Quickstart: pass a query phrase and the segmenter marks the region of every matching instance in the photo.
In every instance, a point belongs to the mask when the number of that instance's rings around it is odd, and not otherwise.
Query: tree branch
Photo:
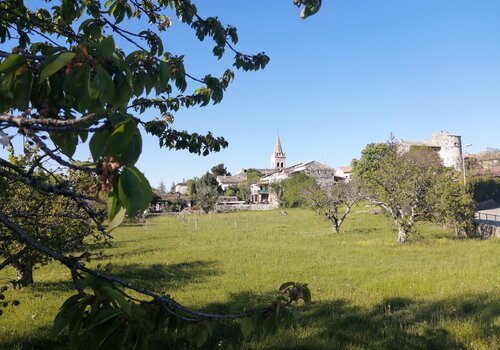
[[[25,127],[30,128],[30,126],[35,125],[58,127],[76,126],[77,125],[84,124],[93,123],[100,119],[98,115],[94,113],[75,119],[68,120],[64,120],[49,118],[30,118],[18,116],[17,117],[9,115],[0,115],[0,122],[10,124],[11,126],[15,126],[19,128]]]

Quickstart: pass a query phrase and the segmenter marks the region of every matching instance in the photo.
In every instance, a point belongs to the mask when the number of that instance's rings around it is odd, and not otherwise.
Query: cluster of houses
[[[259,168],[253,169],[262,175],[258,181],[250,185],[250,196],[248,201],[240,201],[236,196],[221,196],[217,205],[250,204],[271,204],[277,206],[277,202],[270,188],[270,184],[276,181],[280,181],[288,178],[298,173],[303,173],[311,177],[315,178],[319,185],[327,185],[334,182],[341,181],[349,181],[351,174],[351,167],[349,166],[334,168],[315,160],[303,163],[299,163],[288,166],[286,159],[286,153],[283,151],[280,138],[277,135],[275,143],[274,150],[271,156],[271,167],[267,168]],[[175,189],[176,193],[172,194],[162,195],[163,202],[178,203],[183,207],[191,207],[191,199],[187,196],[188,188],[186,182],[176,184]],[[221,189],[225,191],[230,188],[234,188],[247,181],[247,169],[242,169],[237,174],[226,176],[217,176],[217,181]]]
[[[241,201],[235,196],[220,196],[218,205],[250,204],[263,205],[273,205],[277,206],[277,202],[272,191],[270,191],[270,186],[273,182],[284,180],[298,173],[302,173],[315,179],[320,186],[326,186],[339,181],[350,182],[352,169],[349,165],[335,168],[324,163],[314,160],[291,165],[287,165],[286,153],[282,150],[281,139],[277,135],[271,159],[271,167],[252,169],[261,174],[260,180],[250,185],[250,195],[248,201]],[[433,133],[430,141],[411,141],[399,140],[400,146],[403,150],[415,145],[429,147],[435,150],[443,160],[443,165],[460,170],[464,167],[464,157],[462,146],[461,137],[445,132]],[[156,204],[156,209],[165,210],[167,205],[171,211],[178,211],[192,206],[191,198],[187,195],[189,186],[183,182],[175,185],[175,193],[161,195]],[[236,188],[241,184],[247,181],[247,169],[243,169],[234,175],[222,176],[217,176],[217,182],[224,192],[230,188]],[[500,160],[494,160],[491,165],[496,171],[496,166],[500,165]]]

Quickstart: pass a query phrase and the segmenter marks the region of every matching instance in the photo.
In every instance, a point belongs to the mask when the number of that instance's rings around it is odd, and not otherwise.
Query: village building
[[[231,187],[236,187],[240,184],[246,180],[246,175],[243,171],[233,176],[217,176],[217,181],[222,191],[225,191]]]
[[[311,161],[304,163],[298,163],[288,167],[286,165],[286,155],[283,151],[279,135],[276,139],[274,151],[271,156],[271,169],[257,169],[264,174],[258,182],[251,185],[251,194],[250,198],[251,202],[265,204],[272,203],[276,203],[276,199],[270,189],[270,185],[274,182],[284,180],[298,173],[302,173],[315,179],[319,186],[325,187],[339,181],[345,180],[346,176],[337,173],[336,169],[317,161]]]
[[[435,150],[442,160],[444,166],[453,168],[457,170],[461,170],[463,166],[462,147],[461,136],[451,134],[447,132],[440,132],[436,133],[433,133],[431,140],[425,141],[409,141],[401,140],[398,145],[403,152],[409,150],[413,146],[425,146]]]
[[[182,182],[175,185],[175,192],[181,194],[187,194],[188,190],[188,186],[186,182]]]
[[[335,169],[336,171],[336,176],[337,176],[344,179],[345,182],[349,182],[351,180],[352,176],[352,166],[342,166]]]

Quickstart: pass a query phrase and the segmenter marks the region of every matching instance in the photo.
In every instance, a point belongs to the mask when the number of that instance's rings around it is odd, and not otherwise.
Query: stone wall
[[[268,204],[239,204],[225,205],[221,205],[217,204],[215,208],[216,213],[217,212],[224,212],[247,211],[261,211],[270,210],[278,208],[278,204],[276,203],[272,203]]]
[[[477,226],[477,232],[479,236],[483,239],[494,238],[500,238],[500,227],[492,224],[479,223]]]

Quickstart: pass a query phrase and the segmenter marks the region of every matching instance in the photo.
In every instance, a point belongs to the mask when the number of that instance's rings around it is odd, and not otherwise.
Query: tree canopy
[[[472,200],[471,196],[467,194],[463,185],[459,185],[453,170],[444,167],[438,154],[432,149],[428,147],[411,147],[407,150],[392,140],[385,144],[370,144],[364,149],[360,160],[353,162],[353,177],[363,183],[367,197],[371,202],[384,208],[393,221],[398,231],[398,241],[402,243],[407,241],[416,220],[421,219],[433,220],[454,228],[456,233],[468,233],[473,219]]]

